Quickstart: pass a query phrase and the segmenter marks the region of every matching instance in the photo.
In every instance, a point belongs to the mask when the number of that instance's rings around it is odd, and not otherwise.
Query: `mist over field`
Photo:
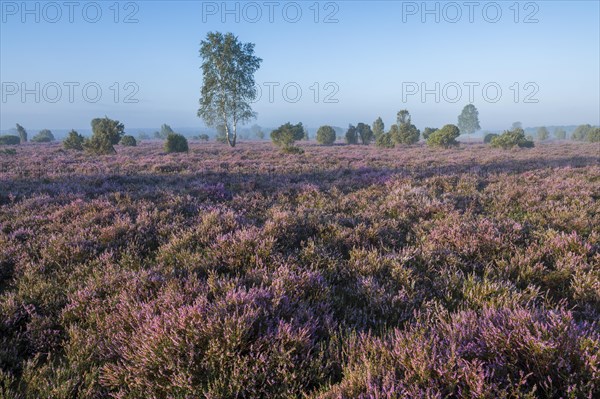
[[[169,1],[63,2],[1,0],[0,13],[0,399],[393,398],[600,398],[600,3],[588,1],[441,2],[383,1],[245,2]]]

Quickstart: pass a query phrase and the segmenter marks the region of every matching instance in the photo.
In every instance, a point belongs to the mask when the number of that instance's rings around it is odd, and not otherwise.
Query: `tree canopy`
[[[469,134],[473,133],[481,129],[479,122],[478,116],[479,114],[477,108],[472,104],[467,104],[463,109],[461,113],[458,117],[458,127],[460,131]]]

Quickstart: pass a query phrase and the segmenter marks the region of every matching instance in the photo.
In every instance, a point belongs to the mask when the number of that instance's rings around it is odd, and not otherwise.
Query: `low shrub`
[[[51,131],[47,129],[43,129],[45,130],[42,130],[30,140],[33,142],[42,143],[52,142],[55,141],[55,138]]]
[[[125,146],[131,147],[132,145],[133,147],[137,146],[137,142],[135,138],[133,136],[129,135],[124,135],[120,142],[120,145]]]
[[[324,145],[331,145],[335,142],[336,138],[336,133],[332,126],[324,125],[326,126],[321,126],[318,130],[316,134],[316,139],[319,144]],[[358,140],[358,136],[356,136],[356,141]]]
[[[519,128],[509,131],[505,131],[502,135],[492,138],[491,142],[491,146],[494,148],[510,149],[517,146],[521,148],[533,148],[534,146],[533,141],[526,138],[523,130]]]
[[[493,133],[489,133],[484,136],[484,143],[489,145],[494,138],[500,136],[497,134]]]
[[[3,135],[5,136],[0,136],[0,145],[18,145],[22,142],[19,136],[9,135]]]
[[[186,138],[183,135],[175,133],[169,133],[166,139],[164,146],[164,150],[168,153],[180,153],[189,151],[188,142]]]
[[[437,147],[448,148],[459,145],[459,142],[455,140],[460,136],[460,132],[458,127],[449,123],[442,128],[430,134],[427,140],[427,145],[431,147]]]
[[[83,146],[85,141],[84,137],[78,133],[74,130],[71,130],[66,138],[63,142],[63,147],[68,150],[74,150],[81,151],[85,148]]]

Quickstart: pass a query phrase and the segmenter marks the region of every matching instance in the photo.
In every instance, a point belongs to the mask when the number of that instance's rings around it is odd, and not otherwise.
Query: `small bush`
[[[526,138],[523,130],[519,128],[510,131],[505,131],[501,136],[495,137],[491,140],[491,146],[494,148],[510,149],[516,146],[523,148],[531,148],[535,146],[532,141]]]
[[[137,142],[135,138],[133,136],[129,135],[124,135],[120,142],[120,145],[125,146],[131,147],[132,145],[133,147],[137,146]]]
[[[189,151],[188,142],[186,138],[183,135],[175,133],[170,133],[167,137],[164,146],[165,151],[168,153],[180,153]]]
[[[277,129],[271,132],[271,139],[273,143],[277,146],[281,148],[288,153],[298,153],[298,151],[293,149],[295,142],[304,138],[305,132],[303,126],[301,122],[293,126],[290,122],[288,122]]]
[[[345,135],[346,142],[351,145],[358,144],[358,133],[356,127],[352,125],[349,125],[349,127]]]
[[[494,133],[489,133],[484,136],[484,143],[486,144],[490,144],[493,138],[497,137],[500,135]]]
[[[382,148],[394,148],[394,143],[392,139],[391,133],[387,132],[389,133],[384,133],[380,135],[376,138],[376,146]]]
[[[427,127],[423,130],[422,135],[424,140],[427,140],[430,136],[433,133],[439,129]]]
[[[63,147],[68,150],[76,150],[81,151],[85,148],[83,146],[85,140],[83,136],[79,134],[74,130],[71,130],[68,135],[66,139],[63,142]]]
[[[592,126],[588,124],[583,124],[585,125],[580,125],[572,132],[571,139],[574,140],[579,141],[583,141],[587,138],[589,133],[593,130]]]
[[[55,141],[55,138],[50,130],[46,129],[42,129],[38,134],[33,137],[31,141],[33,142],[40,143],[44,143],[51,142]]]
[[[114,149],[113,144],[107,136],[98,135],[94,135],[89,139],[84,141],[83,146],[85,150],[91,154],[98,155],[104,155],[115,154],[116,150]]]
[[[335,142],[336,138],[336,133],[334,129],[330,126],[326,125],[325,126],[321,126],[318,130],[316,136],[317,142],[322,145],[331,145]]]
[[[17,153],[18,152],[14,149],[3,149],[5,150],[0,150],[0,154],[11,155],[16,155]]]
[[[587,138],[589,142],[596,143],[600,142],[600,127],[597,127],[588,132]]]
[[[206,134],[202,134],[200,135],[199,136],[199,140],[207,142],[209,141],[209,136]]]
[[[455,140],[460,136],[460,131],[458,127],[449,123],[442,128],[430,134],[427,140],[427,145],[431,147],[437,147],[448,148],[453,146],[457,146],[460,144]]]
[[[20,137],[12,135],[3,135],[5,136],[0,136],[0,145],[18,145],[22,142],[21,141]]]
[[[124,134],[124,125],[116,120],[112,120],[107,117],[102,118],[94,118],[91,123],[93,134],[90,140],[86,141],[83,146],[89,152],[96,155],[101,155],[114,154],[116,152],[113,146],[119,143]]]

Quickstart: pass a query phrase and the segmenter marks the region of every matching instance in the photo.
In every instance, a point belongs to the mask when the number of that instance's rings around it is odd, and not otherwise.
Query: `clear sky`
[[[234,32],[242,41],[255,43],[256,54],[264,60],[255,78],[263,93],[253,108],[259,113],[257,124],[275,127],[287,121],[300,121],[310,127],[374,121],[380,115],[388,127],[399,109],[408,108],[418,128],[454,123],[463,106],[472,101],[479,110],[482,128],[492,130],[507,128],[514,121],[522,121],[524,126],[582,124],[600,124],[600,1],[409,2],[397,1],[277,2],[128,1],[69,2],[1,1],[0,76],[2,87],[0,129],[6,130],[18,123],[33,131],[40,129],[87,128],[92,118],[106,115],[133,127],[157,127],[166,122],[174,127],[204,127],[196,115],[202,78],[198,45],[209,31]]]

